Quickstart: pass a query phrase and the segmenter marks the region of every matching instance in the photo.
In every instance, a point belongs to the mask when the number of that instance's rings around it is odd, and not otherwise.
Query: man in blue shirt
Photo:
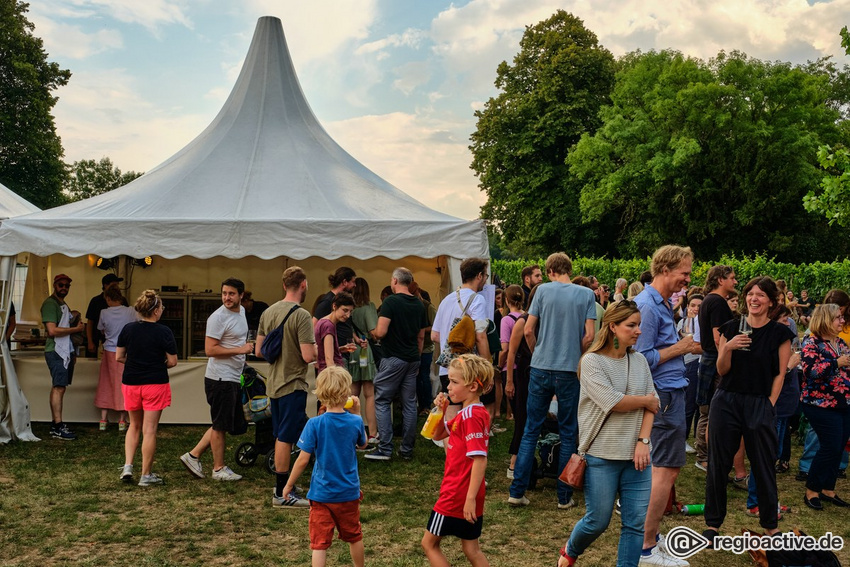
[[[550,282],[539,286],[532,301],[524,331],[525,339],[532,352],[527,408],[527,420],[518,452],[508,502],[514,506],[526,506],[530,502],[524,495],[529,481],[538,438],[553,395],[557,396],[559,431],[561,442],[558,470],[562,470],[576,448],[578,435],[577,406],[580,391],[577,370],[580,357],[593,341],[596,315],[595,298],[592,290],[571,283],[572,262],[565,253],[554,253],[547,258],[545,268]],[[567,509],[573,507],[572,489],[558,480],[558,509]]]
[[[668,245],[657,249],[651,260],[652,282],[634,299],[641,313],[641,334],[634,348],[646,357],[651,370],[655,387],[660,399],[660,407],[654,421],[651,436],[652,488],[645,522],[643,550],[639,565],[671,565],[687,566],[688,562],[671,557],[662,544],[657,545],[658,528],[673,486],[681,468],[685,463],[686,420],[685,415],[685,394],[686,386],[684,355],[693,351],[696,344],[691,336],[680,339],[676,329],[670,297],[689,284],[693,258],[690,248]]]

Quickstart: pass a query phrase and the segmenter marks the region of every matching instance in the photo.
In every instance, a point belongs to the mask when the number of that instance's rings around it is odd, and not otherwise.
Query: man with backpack
[[[204,478],[200,457],[210,448],[213,458],[212,479],[220,481],[238,481],[243,477],[233,472],[224,462],[226,433],[239,434],[244,433],[246,426],[241,402],[240,379],[245,361],[245,355],[254,351],[254,345],[247,343],[248,323],[241,302],[245,287],[243,282],[235,278],[227,278],[221,285],[222,305],[206,320],[205,353],[209,358],[205,373],[204,388],[210,411],[212,424],[195,447],[179,458],[190,473],[199,478]]]
[[[255,349],[255,356],[266,358],[270,365],[266,386],[272,409],[272,425],[275,438],[275,466],[276,480],[272,503],[273,507],[290,508],[309,508],[309,501],[294,492],[287,494],[282,493],[289,478],[291,451],[307,421],[306,407],[308,386],[307,379],[308,364],[317,359],[317,352],[311,314],[300,306],[305,300],[308,288],[306,274],[300,267],[294,266],[283,271],[284,298],[267,309],[260,318]],[[267,347],[274,343],[274,352],[262,347],[268,336]]]
[[[448,364],[455,355],[472,352],[487,359],[491,357],[487,337],[488,315],[485,297],[479,294],[488,280],[487,266],[489,262],[483,258],[472,257],[464,260],[460,266],[462,285],[456,290],[448,294],[440,303],[432,327],[431,338],[439,352],[437,362],[443,391],[447,393],[448,377]],[[475,328],[463,340],[453,341],[456,347],[449,345],[451,333],[457,322],[458,327],[463,327],[467,324]],[[446,422],[450,421],[457,413],[462,405],[451,404],[446,411]],[[464,316],[468,316],[469,320],[463,322]],[[464,346],[459,344],[466,340]]]

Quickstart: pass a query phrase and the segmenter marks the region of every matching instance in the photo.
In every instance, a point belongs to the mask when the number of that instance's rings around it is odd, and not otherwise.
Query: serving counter
[[[210,424],[209,406],[206,401],[203,382],[207,362],[206,358],[198,359],[180,360],[175,368],[168,369],[172,393],[172,405],[163,411],[160,423],[171,424]],[[50,422],[49,394],[51,387],[51,379],[42,351],[38,350],[14,351],[12,357],[19,383],[30,405],[31,420],[35,422]],[[66,389],[63,408],[63,420],[70,423],[97,423],[100,418],[100,411],[93,402],[99,377],[100,361],[95,359],[77,358],[72,384]],[[315,387],[315,366],[311,365],[308,374],[309,388],[307,406],[308,417],[316,414],[316,399],[312,391]],[[249,361],[249,365],[253,367],[262,375],[268,375],[269,364],[264,361]],[[110,422],[118,421],[117,414],[110,413]]]

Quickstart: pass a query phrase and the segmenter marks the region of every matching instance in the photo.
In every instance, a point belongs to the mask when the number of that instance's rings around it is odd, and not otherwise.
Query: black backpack
[[[300,306],[295,304],[287,314],[280,325],[265,336],[260,348],[261,353],[264,359],[269,363],[273,363],[281,356],[283,336],[283,329],[288,319]]]

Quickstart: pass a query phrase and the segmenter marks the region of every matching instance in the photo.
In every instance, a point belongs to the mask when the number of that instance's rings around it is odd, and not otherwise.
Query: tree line
[[[616,59],[578,17],[560,10],[548,19],[527,28],[512,63],[502,62],[496,69],[498,94],[476,113],[477,127],[471,136],[472,166],[488,199],[480,212],[489,222],[494,253],[510,257],[533,257],[559,249],[586,256],[625,258],[645,256],[660,245],[677,242],[691,246],[699,257],[765,252],[779,260],[796,263],[847,257],[850,245],[840,226],[850,224],[850,168],[845,148],[850,145],[850,67],[841,68],[827,57],[801,65],[756,59],[737,51],[722,51],[707,61],[672,50],[633,52]],[[850,42],[845,28],[842,32],[848,51]]]

